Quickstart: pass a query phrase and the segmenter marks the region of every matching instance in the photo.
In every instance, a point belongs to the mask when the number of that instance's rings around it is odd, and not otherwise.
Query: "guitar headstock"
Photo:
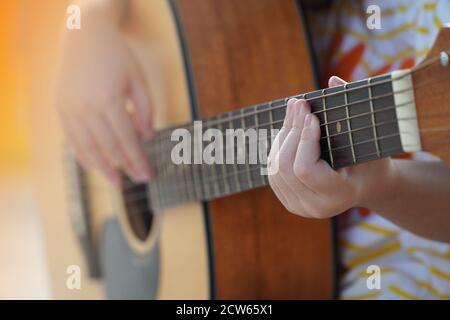
[[[412,74],[417,115],[419,124],[422,150],[429,152],[439,157],[450,166],[450,57],[450,24],[441,29],[433,46],[425,60],[414,69]]]

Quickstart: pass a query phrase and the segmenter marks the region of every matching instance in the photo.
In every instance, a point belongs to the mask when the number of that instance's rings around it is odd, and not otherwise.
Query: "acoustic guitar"
[[[76,165],[72,167],[72,189],[77,190],[77,203],[72,211],[79,235],[90,261],[95,260],[100,232],[105,219],[112,214],[117,216],[129,245],[137,257],[147,255],[157,247],[160,254],[158,288],[158,298],[279,299],[327,299],[335,297],[337,273],[333,224],[331,220],[320,221],[303,219],[288,213],[273,195],[259,164],[173,164],[170,153],[176,142],[170,137],[174,129],[182,128],[194,134],[193,120],[202,119],[204,128],[227,129],[280,129],[284,118],[287,101],[292,96],[310,101],[313,111],[320,119],[322,131],[321,145],[323,158],[335,169],[408,152],[426,150],[450,163],[450,76],[449,57],[450,29],[443,28],[427,59],[414,69],[395,72],[322,90],[315,90],[314,70],[301,4],[290,0],[232,0],[224,1],[202,0],[175,0],[170,1],[135,2],[132,18],[135,36],[129,39],[148,75],[149,85],[156,100],[154,121],[159,130],[145,145],[155,176],[148,185],[137,185],[126,179],[121,190],[113,189],[98,174],[84,171]],[[93,276],[101,272],[92,263],[91,269]],[[244,149],[248,160],[250,146]],[[270,147],[270,137],[265,142]]]

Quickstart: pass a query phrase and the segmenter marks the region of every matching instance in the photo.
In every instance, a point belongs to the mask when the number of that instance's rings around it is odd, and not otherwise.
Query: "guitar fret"
[[[203,196],[201,188],[201,179],[198,170],[198,165],[194,164],[193,153],[192,151],[190,159],[191,161],[190,167],[192,175],[193,188],[195,197],[193,198],[198,200],[203,198]],[[195,150],[194,149],[192,144],[195,143],[191,141],[191,146],[191,150]],[[193,136],[193,134],[190,135]]]
[[[163,207],[166,207],[169,203],[167,196],[165,178],[164,164],[163,153],[161,153],[159,157],[159,164],[161,169],[160,172],[160,184],[161,190],[160,188],[162,203]],[[160,148],[160,149],[164,150],[161,143]]]
[[[259,127],[259,123],[257,114],[258,110],[258,106],[255,106],[253,110],[254,114],[254,120],[256,129],[257,128]],[[261,158],[262,159],[260,152],[264,149],[260,147],[262,142],[260,141],[259,140],[259,135],[258,137],[258,160],[259,162]],[[258,182],[262,185],[266,184],[265,183],[264,176],[259,171],[260,182]],[[273,110],[269,109],[269,120],[271,124],[272,122],[272,111]],[[267,147],[267,140],[263,142],[266,144]],[[260,166],[261,168],[261,163]]]
[[[211,182],[211,179],[213,183],[212,192],[213,197],[216,197],[220,195],[220,192],[218,184],[218,178],[217,171],[214,163],[210,165],[212,168],[212,173],[211,177],[209,181]]]
[[[167,174],[166,182],[168,185],[168,190],[167,194],[169,199],[169,205],[171,202],[180,203],[189,199],[189,192],[187,186],[187,182],[185,168],[186,165],[184,163],[175,166],[175,178],[171,182],[170,175],[170,171],[168,166],[173,165],[170,159],[166,159],[164,165],[166,176]],[[166,146],[165,153],[169,153],[171,149]]]
[[[173,165],[168,161],[166,159],[165,164],[166,178],[165,178],[167,185],[167,191],[166,193],[169,199],[168,204],[170,205],[182,202],[188,199],[185,186],[185,182],[184,165],[181,165],[182,178],[177,180],[177,177],[171,174],[171,170],[170,166]]]
[[[369,85],[368,89],[369,101],[370,106],[371,118],[373,128],[373,132],[376,150],[377,157],[380,158],[381,158],[380,148],[378,139],[377,132],[375,117],[373,101],[372,96],[373,95],[372,90],[371,84],[372,78],[369,78],[368,81],[368,85]]]
[[[353,163],[356,163],[356,159],[353,141],[352,134],[351,124],[349,111],[348,104],[347,88],[347,84],[345,84],[344,87],[344,102],[346,107],[345,108],[347,120],[348,133],[351,150],[352,155]]]
[[[181,173],[181,165],[176,165],[169,162],[164,158],[161,171],[165,174],[167,166],[168,168],[168,176],[164,176],[164,180],[167,185],[165,194],[170,196],[168,205],[171,202],[182,202],[181,191],[178,187],[180,183],[183,183],[184,178],[180,177]],[[173,185],[177,186],[176,192],[172,192]],[[167,148],[164,148],[164,154],[169,151]],[[170,166],[173,166],[173,169],[170,169]],[[173,175],[173,179],[169,178]],[[171,171],[174,173],[171,175]]]
[[[266,149],[270,149],[273,147],[272,142],[275,140],[272,140],[272,130],[274,130],[274,117],[272,111],[273,113],[273,100],[269,105],[269,111],[270,109],[269,116],[269,121],[270,125],[269,128],[269,132],[268,136],[269,141],[267,141],[267,144],[268,148]],[[268,183],[269,179],[268,175],[264,175],[263,177],[263,181],[266,183]],[[266,150],[268,151],[267,158],[270,151],[270,150]]]
[[[157,187],[156,189],[154,183],[151,182],[149,186],[150,199],[152,204],[152,209],[156,209],[160,208],[161,205],[159,200],[158,197]]]
[[[203,174],[203,170],[201,162],[202,158],[202,146],[203,142],[202,141],[203,133],[201,132],[197,133],[195,129],[195,123],[194,126],[188,129],[192,138],[190,144],[191,150],[190,159],[190,163],[191,161],[190,167],[192,171],[194,186],[197,196],[195,199],[200,200],[204,198],[206,192],[204,187]],[[200,144],[195,142],[200,141]],[[200,157],[197,156],[200,155]]]
[[[207,198],[207,188],[205,188],[205,178],[202,164],[196,164],[197,170],[199,177],[200,181],[200,185],[202,200],[206,200]]]
[[[158,201],[160,205],[160,209],[164,207],[164,195],[162,183],[162,179],[161,172],[159,169],[161,165],[160,162],[161,153],[159,151],[156,155],[155,160],[156,158],[156,164],[155,164],[158,169],[157,172],[157,180],[156,178],[157,186],[156,190],[157,188]],[[159,148],[159,141],[158,143],[158,150]]]
[[[247,148],[246,144],[245,135],[244,136],[244,141],[241,142],[243,142],[244,154],[246,170],[246,175],[248,180],[248,184],[250,189],[253,188],[253,184],[250,172],[249,159],[249,157],[247,157],[247,154],[249,154],[250,146],[250,140]],[[245,124],[244,109],[241,109],[241,126],[245,133],[245,129],[246,125]]]
[[[166,197],[166,205],[171,205],[172,202],[174,198],[174,196],[169,196],[171,193],[172,183],[170,173],[167,167],[169,165],[168,164],[165,160],[163,163],[163,170],[162,168],[163,173],[164,189],[164,193]]]
[[[273,129],[274,131],[274,119],[272,111],[273,111],[273,102],[271,102],[269,106],[269,110],[270,110],[269,114],[269,118],[270,128],[269,126],[270,132],[270,136],[272,132]],[[271,145],[270,147],[272,147]]]
[[[167,131],[156,139],[150,141],[154,144],[150,161],[155,169],[155,178],[150,184],[149,195],[155,207],[162,208],[195,199],[205,200],[258,187],[268,183],[268,177],[262,174],[263,161],[272,146],[272,130],[279,129],[285,116],[285,105],[289,98],[285,98],[209,118],[208,126],[216,128],[225,134],[220,157],[225,161],[224,163],[200,164],[188,164],[176,165],[170,162],[170,150],[173,146],[167,139]],[[399,149],[393,147],[399,145],[398,126],[387,124],[395,115],[395,109],[391,112],[376,112],[383,110],[393,104],[389,95],[393,91],[392,84],[384,80],[388,75],[346,84],[338,87],[320,90],[296,96],[310,101],[312,112],[316,112],[321,124],[321,140],[320,145],[323,159],[329,163],[331,167],[338,168],[383,157]],[[245,132],[246,128],[267,129],[268,133],[265,140],[257,133],[257,144],[253,144],[254,133]],[[227,153],[227,141],[232,137],[234,144],[234,156],[230,164],[226,163]],[[240,145],[242,141],[241,133],[226,137],[226,129],[240,129],[244,131],[244,146]],[[201,139],[202,143],[192,147],[201,148],[202,153],[208,142]],[[246,162],[237,161],[242,159]]]
[[[222,179],[224,186],[225,194],[230,194],[230,190],[231,190],[228,179],[226,173],[226,160],[225,158],[226,154],[227,153],[222,150],[221,149],[222,154],[222,158],[223,162],[220,166],[221,167]],[[224,136],[225,131],[223,127],[223,126],[222,122],[219,126],[219,130],[221,131],[223,136]],[[223,146],[225,149],[226,142],[227,141],[223,141]],[[223,118],[222,116],[221,120]]]
[[[192,163],[192,167],[194,179],[194,183],[196,191],[197,196],[196,199],[199,200],[203,200],[204,198],[204,194],[202,186],[203,186],[201,174],[201,170],[199,170],[199,165],[195,164]]]
[[[212,180],[213,182],[213,196],[215,197],[220,195],[220,188],[218,184],[218,178],[216,164],[214,163],[210,165],[212,173],[212,175],[210,181]]]
[[[231,164],[233,168],[233,172],[234,172],[233,176],[235,180],[237,191],[238,192],[242,191],[242,189],[239,178],[239,173],[237,169],[237,163],[236,159],[233,159],[233,164]],[[229,122],[229,127],[230,129],[234,129],[234,127],[233,120],[228,120]],[[232,115],[233,114],[229,113],[229,117],[232,117]],[[235,156],[236,158],[236,153]]]
[[[331,141],[329,135],[329,129],[328,124],[326,124],[325,127],[327,139],[328,149],[329,154],[330,158],[331,167],[334,167],[333,152],[332,154]],[[325,124],[328,123],[326,107],[326,101],[325,94],[326,96],[326,91],[324,88],[322,91],[323,98],[322,96],[322,100],[324,113],[323,112]]]
[[[188,172],[187,173],[188,179],[186,182],[186,186],[189,193],[189,195],[188,199],[191,200],[198,199],[199,195],[198,196],[197,191],[194,172],[194,168],[193,164],[185,164],[185,167]],[[170,153],[171,151],[173,146],[171,145],[170,144],[171,149],[167,152]],[[174,165],[172,161],[171,160],[171,164]]]
[[[180,168],[182,176],[179,180],[177,175],[172,174],[171,169],[172,163],[166,159],[164,159],[163,166],[164,175],[165,175],[164,179],[166,186],[166,190],[165,194],[167,195],[167,205],[171,205],[174,203],[183,202],[185,195],[185,190],[184,186],[185,182],[183,164]],[[168,149],[166,146],[165,151],[166,149],[166,153]],[[182,184],[180,187],[180,183]]]
[[[183,183],[182,188],[185,199],[187,201],[191,199],[191,188],[189,188],[188,172],[185,171],[189,168],[187,164],[182,164],[183,179]]]
[[[208,168],[206,164],[202,161],[200,165],[199,163],[202,180],[202,186],[204,191],[204,195],[205,199],[209,199],[210,197],[211,189],[208,182],[209,181],[208,177],[209,178]],[[201,143],[201,150],[205,149],[204,148],[204,142],[202,138]],[[200,156],[203,157],[203,155]],[[203,133],[202,136],[203,138]]]
[[[157,179],[153,178],[149,183],[149,188],[150,198],[153,208],[159,208],[160,206],[158,198],[157,185],[156,187]],[[149,151],[148,156],[153,167],[153,168],[157,168],[157,163],[154,154],[155,148],[154,141],[152,141],[150,147]]]
[[[269,114],[270,128],[271,130],[274,129],[274,119],[273,114],[271,111]],[[271,110],[272,111],[274,107],[274,102],[272,101],[269,105],[269,110]]]

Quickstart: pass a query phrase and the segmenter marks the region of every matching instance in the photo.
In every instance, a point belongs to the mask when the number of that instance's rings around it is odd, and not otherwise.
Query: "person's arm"
[[[329,218],[353,207],[365,207],[375,211],[402,227],[419,235],[435,240],[450,242],[450,168],[439,162],[430,163],[414,161],[383,159],[334,171],[320,156],[320,126],[318,118],[310,112],[310,105],[304,100],[291,99],[288,104],[288,108],[283,127],[276,138],[269,156],[269,171],[275,174],[269,175],[269,183],[279,199],[290,212],[306,217],[319,218]],[[330,87],[344,83],[341,79],[333,76],[330,80]]]
[[[151,172],[141,142],[142,137],[149,137],[152,132],[150,124],[150,101],[144,76],[137,61],[124,38],[123,29],[129,1],[123,0],[84,0],[75,3],[81,7],[81,30],[66,30],[63,39],[60,65],[57,80],[56,101],[62,125],[69,143],[73,148],[77,157],[84,167],[100,169],[116,186],[120,184],[120,170],[124,170],[134,181],[145,181],[150,178]],[[133,108],[126,108],[130,100]]]
[[[436,161],[428,162],[409,160],[393,160],[393,178],[390,183],[386,184],[384,190],[379,194],[367,199],[365,206],[379,213],[386,218],[400,226],[412,232],[434,240],[446,241],[450,243],[450,169],[445,163]]]

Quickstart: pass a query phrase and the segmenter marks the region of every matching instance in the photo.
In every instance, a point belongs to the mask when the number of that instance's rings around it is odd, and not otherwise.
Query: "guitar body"
[[[191,102],[198,116],[205,117],[246,106],[315,89],[314,77],[309,48],[300,11],[296,1],[260,0],[238,1],[178,0],[173,2],[179,18],[181,31],[190,69],[187,77],[191,83]],[[268,187],[212,201],[205,206],[210,245],[211,273],[215,297],[219,299],[273,299],[332,298],[332,259],[331,221],[318,221],[302,219],[287,212]]]
[[[95,254],[101,251],[104,224],[107,219],[118,217],[124,235],[135,259],[146,257],[155,250],[159,251],[159,276],[157,299],[328,299],[333,297],[335,268],[332,224],[330,220],[307,220],[288,213],[268,187],[257,189],[205,203],[195,203],[162,212],[145,212],[152,217],[150,225],[139,232],[135,226],[139,225],[121,192],[110,187],[98,173],[85,173],[89,234]],[[314,72],[307,38],[300,8],[295,0],[229,0],[225,1],[203,0],[134,0],[132,7],[129,43],[143,67],[152,96],[154,112],[152,118],[155,128],[159,129],[246,106],[315,89]],[[60,246],[50,245],[48,251],[55,266],[50,266],[52,274],[63,266],[77,263],[79,252],[69,256],[67,246],[63,261],[55,261],[65,241],[59,236],[68,225],[63,223],[55,229],[50,215],[63,213],[48,211],[44,226],[49,244],[60,241]],[[54,296],[68,298],[72,296],[60,279],[53,279]],[[96,289],[92,296],[101,298]]]

